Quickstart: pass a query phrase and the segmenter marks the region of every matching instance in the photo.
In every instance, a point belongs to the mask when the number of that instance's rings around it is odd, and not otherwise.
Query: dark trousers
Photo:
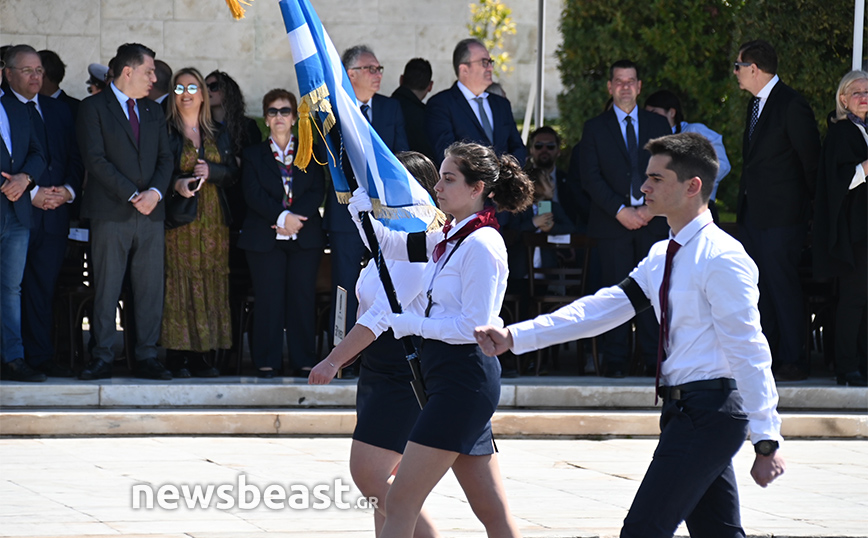
[[[616,285],[629,275],[639,262],[646,257],[652,245],[665,238],[665,232],[662,234],[650,225],[615,239],[599,239],[597,247],[599,251],[601,272],[602,287]],[[615,368],[625,369],[629,361],[629,346],[630,322],[602,334],[601,350],[608,370]],[[656,366],[659,327],[653,309],[648,309],[635,318],[637,330],[637,344],[641,347],[644,365]]]
[[[686,521],[691,536],[699,538],[733,538],[746,536],[741,526],[737,486],[731,459],[745,442],[748,423],[742,409],[742,400],[737,391],[693,391],[683,395],[682,400],[664,401],[660,423],[661,435],[651,463],[637,492],[620,534],[621,538],[671,538],[682,521]]]
[[[22,286],[22,335],[27,362],[34,366],[54,360],[55,351],[52,337],[54,292],[64,259],[67,243],[67,235],[47,233],[44,229],[36,228],[31,230],[25,270]]]
[[[865,371],[866,355],[866,326],[868,322],[866,318],[866,306],[868,306],[868,250],[865,245],[854,246],[855,269],[839,278],[839,297],[836,314],[835,355],[836,374],[844,374],[860,370]]]
[[[759,269],[759,307],[762,329],[769,342],[775,367],[785,364],[799,364],[804,362],[805,329],[804,302],[798,271],[798,266],[806,235],[806,225],[786,226],[762,229],[752,225],[749,220],[739,226],[739,239]]]
[[[288,352],[290,370],[314,366],[316,362],[315,343],[315,298],[316,276],[322,254],[321,249],[302,249],[293,241],[277,241],[275,248],[267,252],[247,251],[248,263],[250,267],[256,301],[255,305],[251,351],[253,362],[257,368],[281,369],[282,363],[284,329]]]
[[[90,235],[95,293],[92,333],[95,343],[92,353],[93,358],[109,362],[115,360],[112,348],[116,334],[115,315],[127,265],[129,259],[130,282],[134,301],[133,308],[136,340],[135,355],[136,360],[156,359],[162,319],[164,290],[164,221],[154,221],[138,212],[130,220],[119,222],[91,219]]]
[[[328,231],[331,254],[332,286],[332,305],[329,328],[329,341],[332,342],[336,305],[336,290],[337,286],[343,287],[347,292],[345,324],[344,334],[346,335],[355,324],[358,307],[358,303],[355,292],[355,286],[361,270],[361,262],[367,250],[359,235],[358,231],[354,230],[350,232],[342,232]],[[341,210],[346,210],[342,206]]]

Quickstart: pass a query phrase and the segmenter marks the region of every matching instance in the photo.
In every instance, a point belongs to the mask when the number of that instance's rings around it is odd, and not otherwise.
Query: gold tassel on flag
[[[336,120],[331,108],[328,98],[328,90],[326,85],[322,85],[301,98],[301,102],[298,106],[298,136],[299,140],[294,162],[299,169],[305,170],[312,157],[313,140],[312,129],[315,125],[311,113],[322,112],[328,115],[323,122],[323,131],[320,135],[325,136],[335,124]]]
[[[235,20],[239,20],[244,18],[245,11],[241,4],[248,6],[252,6],[251,2],[254,0],[225,0]]]

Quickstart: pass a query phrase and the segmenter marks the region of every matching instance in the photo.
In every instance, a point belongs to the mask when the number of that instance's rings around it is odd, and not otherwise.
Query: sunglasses
[[[541,143],[539,142],[534,144],[534,149],[539,150],[545,148],[552,151],[556,149],[557,145],[553,142],[549,143]]]
[[[279,109],[274,107],[272,107],[267,109],[266,114],[267,116],[272,118],[277,116],[278,114],[285,117],[290,117],[293,113],[292,107],[283,107]]]
[[[215,81],[215,82],[208,83],[206,84],[208,89],[212,92],[218,92],[219,90],[219,83]]]
[[[185,86],[181,84],[177,84],[174,89],[174,93],[177,95],[182,95],[186,91],[191,95],[195,95],[199,90],[198,84],[190,84],[185,87]]]
[[[739,71],[741,67],[748,67],[753,64],[749,62],[740,62],[736,61],[733,65],[734,65],[734,69],[735,71]]]

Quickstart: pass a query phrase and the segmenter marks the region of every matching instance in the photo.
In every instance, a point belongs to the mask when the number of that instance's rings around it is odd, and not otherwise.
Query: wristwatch
[[[27,191],[31,191],[36,186],[35,182],[32,177],[28,174],[25,174],[26,179],[28,184],[26,188]]]
[[[770,440],[763,440],[754,444],[756,454],[764,456],[769,456],[775,452],[779,447],[779,442]]]

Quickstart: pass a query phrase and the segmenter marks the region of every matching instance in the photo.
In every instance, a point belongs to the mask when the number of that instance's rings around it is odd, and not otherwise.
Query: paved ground
[[[304,537],[373,536],[371,509],[292,509],[288,508],[220,509],[214,505],[229,502],[215,497],[208,509],[168,508],[133,509],[132,486],[189,488],[225,485],[238,489],[239,476],[262,492],[270,484],[298,493],[289,486],[313,488],[316,484],[351,483],[347,465],[350,440],[343,438],[229,437],[158,437],[126,438],[0,438],[0,536],[83,537],[112,535],[181,538]],[[572,537],[615,536],[652,453],[655,440],[513,440],[499,440],[501,465],[513,513],[526,537]],[[784,476],[765,490],[753,484],[748,473],[754,455],[747,443],[735,460],[740,485],[744,524],[749,536],[804,537],[868,536],[868,441],[789,441],[783,448],[789,468]],[[428,500],[427,506],[445,537],[485,536],[452,475],[447,475]],[[352,502],[360,495],[356,489],[342,495],[345,502]],[[677,535],[687,536],[683,527]],[[313,496],[310,502],[323,504]]]

